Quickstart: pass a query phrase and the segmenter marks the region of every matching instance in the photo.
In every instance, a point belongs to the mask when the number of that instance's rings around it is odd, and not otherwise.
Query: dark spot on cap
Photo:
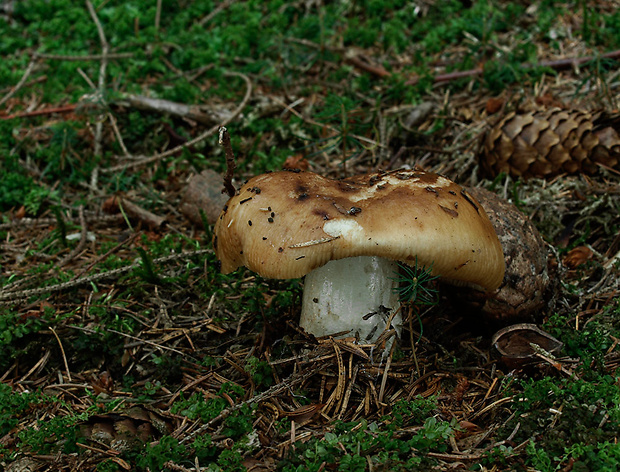
[[[252,226],[252,221],[250,220],[248,220],[248,225],[251,226]]]
[[[268,239],[266,237],[262,237],[263,242],[264,241]]]
[[[300,173],[301,171],[301,169],[297,168],[287,168],[283,169],[283,170],[294,173]]]
[[[469,264],[470,261],[469,260],[459,265],[454,267],[455,272],[456,271],[464,267]]]
[[[447,213],[451,216],[455,218],[458,217],[458,212],[450,208],[445,207],[441,205],[439,205],[441,209]]]
[[[278,250],[279,253],[282,253],[284,251],[283,247],[279,247]]]
[[[316,298],[314,298],[311,300],[315,303],[318,303],[319,301],[319,299],[315,297]]]
[[[239,204],[242,204],[248,201],[252,200],[252,197],[251,197],[244,199],[239,202]]]
[[[269,223],[273,223],[274,221],[275,220],[271,217],[268,217],[268,221]]]
[[[358,207],[354,207],[354,206],[349,209],[348,214],[354,216],[362,211],[362,209]]]
[[[318,209],[315,209],[311,212],[314,214],[320,217],[324,220],[328,220],[330,219],[329,215],[326,211]]]
[[[243,255],[243,250],[242,250],[238,253],[241,255]]]
[[[358,190],[358,187],[356,187],[348,183],[339,180],[338,185],[338,189],[343,192],[353,192]]]
[[[297,197],[299,201],[302,201],[308,198],[308,194],[307,193],[308,189],[305,185],[298,184],[295,190],[298,195],[298,197]]]
[[[214,250],[217,250],[218,243],[218,239],[217,236],[214,236],[213,241],[213,246]]]
[[[456,196],[456,192],[455,192],[451,190],[447,191],[452,195]]]
[[[249,190],[257,194],[260,194],[261,193],[261,189],[258,187],[253,187]]]
[[[295,259],[295,260],[299,260],[304,258],[307,256],[303,255],[301,256],[300,256],[296,258]]]
[[[415,172],[412,174],[412,178],[416,178],[420,183],[425,183],[429,185],[430,186],[436,184],[437,180],[437,175],[432,173],[420,172]]]
[[[477,213],[479,213],[479,209],[478,207],[464,189],[461,189],[461,195],[473,206]]]
[[[438,195],[438,193],[436,189],[432,187],[428,186],[426,187],[425,188],[426,191],[434,193],[437,197]]]
[[[272,218],[275,217],[275,213],[274,212],[270,212],[272,213],[270,214]]]

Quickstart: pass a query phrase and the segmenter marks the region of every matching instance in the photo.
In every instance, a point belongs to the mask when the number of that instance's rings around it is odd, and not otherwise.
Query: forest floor
[[[609,113],[612,128],[620,94],[620,3],[616,1],[450,1],[182,1],[174,2],[27,0],[0,3],[0,426],[0,468],[11,472],[72,470],[265,471],[464,470],[611,471],[620,469],[620,255],[620,166],[598,164],[578,172],[528,176],[490,170],[481,143],[493,125],[508,114],[555,108]],[[534,311],[492,319],[453,301],[451,286],[432,284],[438,299],[429,306],[407,304],[402,335],[386,358],[377,347],[340,339],[316,339],[298,328],[303,280],[267,280],[245,269],[221,275],[212,246],[213,224],[226,200],[222,193],[227,158],[217,139],[222,124],[228,129],[237,165],[232,183],[238,189],[249,177],[285,167],[309,170],[331,178],[414,167],[439,173],[466,187],[483,187],[516,207],[540,232],[548,286]],[[537,346],[526,364],[510,362],[493,347],[492,336],[500,329],[526,320],[563,345],[554,354]]]

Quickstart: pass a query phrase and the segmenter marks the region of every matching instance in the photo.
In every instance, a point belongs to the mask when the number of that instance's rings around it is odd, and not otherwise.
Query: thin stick
[[[123,138],[117,125],[116,118],[109,112],[107,115],[109,119],[112,126],[113,131],[116,137],[118,143],[121,148],[123,153],[125,157],[129,157],[130,155],[128,150],[124,142]]]
[[[556,70],[560,70],[572,67],[576,67],[585,63],[593,60],[596,56],[583,56],[585,57],[567,58],[556,60],[548,60],[542,61],[536,64],[521,64],[525,70],[537,67],[548,67]],[[462,78],[482,75],[484,72],[484,67],[479,67],[474,69],[463,71],[458,71],[434,76],[434,83],[442,83]],[[620,58],[620,50],[616,50],[601,55],[600,58],[612,59],[616,59]],[[414,85],[419,81],[419,77],[415,77],[404,83],[407,85]]]
[[[74,112],[78,105],[74,104],[75,105],[69,105],[58,107],[47,108],[43,109],[17,113],[1,117],[0,120],[7,120],[17,118],[22,118],[35,117],[54,113],[54,114]]]
[[[108,61],[109,45],[105,36],[105,33],[94,8],[90,0],[86,0],[86,4],[89,12],[97,28],[102,49],[102,55],[99,72],[97,92],[99,97],[103,98],[103,93],[105,86],[105,78]],[[95,132],[94,155],[101,155],[102,148],[103,120],[97,120],[95,127]]]
[[[179,441],[182,444],[192,440],[197,436],[216,424],[228,417],[231,413],[241,408],[245,405],[249,405],[263,401],[276,395],[283,391],[291,389],[294,386],[305,381],[321,369],[321,366],[317,366],[312,369],[308,369],[302,373],[293,374],[278,384],[273,386],[267,390],[247,400],[225,409],[216,417],[204,424],[196,430]]]
[[[242,78],[246,83],[246,94],[240,104],[221,125],[216,125],[197,137],[181,145],[162,153],[130,163],[120,165],[102,169],[102,172],[109,173],[115,173],[123,170],[148,164],[157,161],[174,154],[186,148],[191,147],[217,132],[221,126],[225,126],[238,116],[246,106],[252,93],[252,84],[249,78],[243,74],[235,72],[227,72],[223,74],[228,77],[233,76]]]
[[[156,12],[155,21],[155,31],[157,32],[159,31],[161,15],[162,5],[162,0],[157,0]]]
[[[49,54],[41,53],[37,56],[43,59],[53,60],[70,61],[83,61],[98,60],[102,60],[104,56],[103,54],[83,55],[65,55]],[[111,53],[106,55],[107,59],[123,59],[130,58],[134,57],[135,53]]]
[[[6,300],[13,300],[25,297],[29,297],[45,293],[65,290],[85,283],[89,283],[112,277],[129,272],[141,266],[141,261],[131,265],[86,277],[81,278],[46,287],[16,291],[10,291],[4,290],[0,291],[0,303]],[[203,249],[199,250],[165,256],[152,260],[153,264],[158,264],[172,261],[212,252],[212,249]]]
[[[183,352],[176,349],[172,348],[150,341],[134,336],[109,328],[105,328],[105,331],[112,333],[137,341],[139,343],[136,345],[144,344],[158,348],[164,350],[170,351],[179,354],[183,356],[188,355]],[[70,326],[74,328],[79,329],[79,327],[75,326]]]
[[[64,348],[61,341],[59,337],[55,331],[51,326],[50,328],[49,328],[51,332],[52,332],[56,339],[60,347],[61,352],[62,354],[63,360],[67,374],[67,379],[68,377],[69,382],[72,382],[71,376]]]
[[[206,16],[198,22],[198,25],[202,27],[218,14],[220,12],[229,7],[234,1],[235,0],[224,0]]]
[[[33,85],[40,82],[44,82],[48,79],[46,75],[42,75],[38,77],[37,77],[26,82],[23,86],[26,87]],[[0,89],[0,94],[2,94],[7,93],[13,89],[13,87],[9,86]]]
[[[76,274],[70,281],[74,281],[78,279],[88,272],[98,263],[106,259],[113,253],[117,251],[125,245],[133,243],[142,233],[140,232],[136,232],[130,237],[121,242],[109,250],[105,253],[99,256],[86,267]]]
[[[232,148],[229,134],[226,128],[223,126],[219,128],[219,145],[223,147],[226,155],[227,171],[224,177],[224,189],[230,198],[236,195],[236,190],[232,183],[233,174],[236,167],[235,158]]]
[[[19,81],[5,96],[0,99],[0,105],[4,104],[8,100],[19,90],[20,90],[25,83],[27,79],[31,73],[36,63],[38,58],[37,54],[34,54],[22,77]]]
[[[318,122],[310,118],[303,115],[299,112],[276,97],[274,96],[270,98],[279,105],[305,122],[313,125],[318,127],[328,129],[340,135],[340,131],[334,127],[328,124]],[[354,134],[350,134],[348,135],[360,141],[362,141],[370,145],[379,147],[381,144],[373,140],[360,135]],[[298,100],[296,103],[300,101]]]
[[[60,261],[59,260],[58,266],[61,267],[72,261],[83,249],[86,243],[88,233],[87,226],[84,215],[84,206],[80,205],[78,208],[78,212],[81,229],[81,234],[80,239],[76,247],[65,257]]]
[[[387,382],[388,374],[391,364],[393,356],[394,346],[395,348],[396,342],[393,340],[389,355],[387,360],[386,365],[382,379],[378,398],[378,402],[383,403],[383,399]]]

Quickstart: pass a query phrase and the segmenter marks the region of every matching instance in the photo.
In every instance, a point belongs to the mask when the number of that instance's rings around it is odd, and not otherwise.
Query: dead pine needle
[[[69,382],[73,382],[72,381],[71,375],[64,349],[63,345],[59,337],[55,331],[51,326],[50,328],[49,328],[51,332],[52,332],[56,339],[59,345],[61,351],[67,374],[67,378]]]
[[[223,147],[226,155],[227,171],[224,177],[224,189],[229,196],[232,197],[236,194],[236,190],[232,183],[233,174],[236,167],[235,159],[230,140],[230,136],[225,126],[221,126],[219,129],[219,145]]]

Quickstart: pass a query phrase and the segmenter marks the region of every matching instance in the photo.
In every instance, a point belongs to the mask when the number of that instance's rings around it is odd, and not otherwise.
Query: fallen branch
[[[166,219],[151,212],[139,206],[127,199],[122,197],[115,197],[113,204],[115,204],[130,217],[134,218],[147,225],[151,229],[157,229],[166,223]]]
[[[146,96],[126,94],[118,101],[114,102],[118,105],[123,105],[132,107],[139,110],[167,114],[181,118],[192,120],[207,125],[212,125],[216,123],[220,123],[230,116],[230,113],[219,113],[205,110],[206,107],[198,105],[189,105],[162,99],[146,97]]]
[[[221,125],[217,125],[209,129],[197,137],[165,152],[129,163],[114,166],[106,169],[102,169],[101,172],[110,173],[114,173],[128,169],[141,166],[155,162],[164,158],[175,154],[204,140],[218,131],[221,126],[225,126],[240,114],[247,104],[252,93],[252,84],[250,80],[246,75],[236,72],[227,72],[223,74],[229,77],[233,76],[242,78],[246,84],[246,92],[244,97],[239,105]]]

